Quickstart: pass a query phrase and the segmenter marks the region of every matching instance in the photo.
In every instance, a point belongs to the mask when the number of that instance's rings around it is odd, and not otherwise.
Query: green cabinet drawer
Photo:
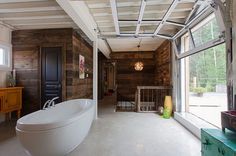
[[[230,132],[223,133],[221,130],[217,129],[202,129],[201,132],[201,150],[202,156],[236,156],[236,136],[234,133]]]

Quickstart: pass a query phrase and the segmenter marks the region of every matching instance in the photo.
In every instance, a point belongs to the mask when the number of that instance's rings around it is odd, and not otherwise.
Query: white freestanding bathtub
[[[71,100],[60,103],[52,107],[45,110],[40,110],[25,116],[21,118],[17,121],[16,130],[17,135],[20,141],[28,155],[37,156],[63,156],[67,154],[73,150],[81,143],[88,133],[94,118],[95,107],[92,99],[78,99],[74,100]]]

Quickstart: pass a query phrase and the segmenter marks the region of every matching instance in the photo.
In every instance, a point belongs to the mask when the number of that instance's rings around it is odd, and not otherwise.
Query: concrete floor
[[[99,117],[93,124],[89,134],[86,138],[74,151],[69,154],[69,156],[140,156],[200,156],[200,141],[188,131],[173,119],[164,119],[156,114],[152,113],[117,112],[114,112],[114,99],[112,96],[107,98],[99,103]],[[14,128],[16,122],[0,123],[0,156],[25,156],[25,154],[15,135]]]

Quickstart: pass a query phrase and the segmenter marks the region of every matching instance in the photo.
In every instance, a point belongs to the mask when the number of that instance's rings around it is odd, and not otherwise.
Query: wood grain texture
[[[138,54],[137,52],[114,52],[109,56],[116,62],[117,76],[116,74],[117,90],[118,94],[117,99],[119,101],[134,101],[135,99],[135,92],[137,88],[137,86],[150,85],[154,85],[154,75],[155,67],[154,52],[142,52]],[[144,64],[144,69],[141,71],[135,71],[134,68],[134,64],[138,61],[142,61]]]
[[[171,86],[172,85],[171,74],[171,42],[167,40],[166,41],[162,43],[160,47],[155,51],[155,61],[156,66],[155,69],[155,85],[167,86]]]
[[[41,83],[41,51],[40,53],[42,47],[55,47],[59,46],[62,47],[63,56],[62,87],[63,100],[71,99],[76,98],[92,98],[92,47],[83,40],[73,29],[45,29],[43,30],[18,30],[12,32],[13,56],[13,68],[15,68],[17,73],[17,85],[24,86],[23,95],[23,113],[26,114],[40,109],[41,99]],[[81,53],[85,58],[85,64],[88,69],[89,74],[89,78],[82,80],[78,80],[78,57]]]

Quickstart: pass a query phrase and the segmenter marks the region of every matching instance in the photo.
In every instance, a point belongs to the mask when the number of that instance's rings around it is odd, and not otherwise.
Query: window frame
[[[215,10],[211,8],[201,15],[195,21],[191,22],[190,23],[184,30],[176,35],[172,41],[173,48],[175,55],[173,58],[174,62],[179,66],[175,69],[177,73],[172,77],[178,79],[178,83],[174,84],[180,87],[176,90],[176,98],[177,96],[176,103],[177,101],[176,106],[180,112],[187,109],[185,99],[186,95],[183,95],[186,89],[184,83],[183,85],[183,81],[185,81],[185,77],[184,79],[182,78],[186,76],[183,70],[183,65],[185,61],[181,61],[181,60],[186,58],[187,57],[203,51],[213,47],[215,47],[221,44],[226,43],[225,32],[226,28],[223,22],[224,22],[222,14],[224,13],[219,9]],[[194,40],[193,39],[192,32],[195,28],[201,21],[205,21],[211,17],[208,17],[213,15],[211,14],[215,14],[216,21],[219,27],[221,34],[219,38],[213,39],[199,46],[195,46]],[[189,49],[184,49],[185,42],[184,44],[183,41],[188,39],[188,44],[193,44],[193,48]],[[177,46],[177,40],[180,40],[180,42]],[[218,15],[222,15],[218,17],[217,18]]]

